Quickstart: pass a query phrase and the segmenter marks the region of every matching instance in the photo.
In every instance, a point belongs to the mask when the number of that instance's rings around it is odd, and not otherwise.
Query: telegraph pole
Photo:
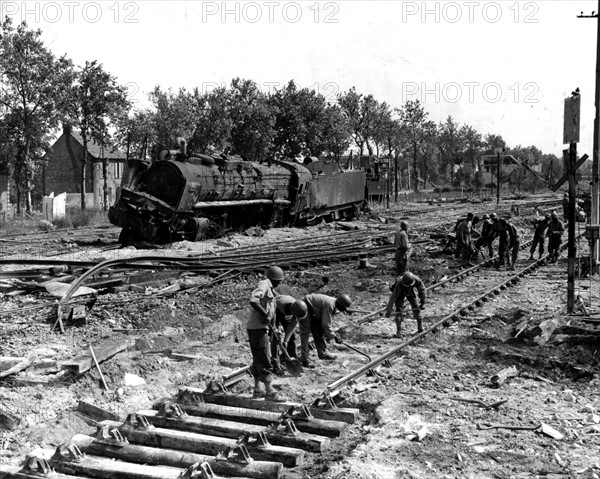
[[[600,12],[600,0],[598,2],[598,10],[590,15],[584,15],[582,11],[578,18],[596,18],[598,23],[597,30],[597,44],[596,73],[595,96],[595,112],[594,129],[593,152],[592,181],[592,203],[590,223],[594,225],[600,224],[600,210],[599,206],[600,184],[600,163],[599,158],[600,136],[600,18],[598,12]],[[596,267],[599,257],[599,242],[595,241],[591,252],[593,273],[596,272]]]

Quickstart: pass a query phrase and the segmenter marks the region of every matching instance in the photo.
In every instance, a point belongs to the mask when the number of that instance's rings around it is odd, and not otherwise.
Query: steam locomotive
[[[238,156],[218,155],[187,155],[183,140],[180,150],[160,153],[159,160],[152,164],[141,160],[128,160],[123,176],[117,201],[108,211],[110,223],[123,228],[119,241],[124,244],[139,240],[159,244],[182,240],[196,241],[206,237],[218,236],[228,229],[238,229],[251,226],[272,226],[309,224],[321,218],[330,219],[348,218],[354,216],[366,199],[366,176],[364,171],[344,171],[336,164],[325,163],[313,158],[305,160],[305,164],[286,161],[273,161],[269,163],[258,163],[245,160]]]

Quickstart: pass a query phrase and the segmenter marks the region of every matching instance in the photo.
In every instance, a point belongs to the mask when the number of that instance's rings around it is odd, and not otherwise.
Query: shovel
[[[277,343],[278,348],[283,356],[284,362],[288,371],[292,376],[297,377],[301,375],[303,371],[303,367],[300,360],[291,358],[283,344],[281,339],[278,334],[277,335],[269,323],[269,330],[271,335]]]
[[[371,357],[367,354],[366,353],[359,350],[353,346],[345,342],[341,341],[340,344],[354,351],[367,358],[368,362],[371,362]]]

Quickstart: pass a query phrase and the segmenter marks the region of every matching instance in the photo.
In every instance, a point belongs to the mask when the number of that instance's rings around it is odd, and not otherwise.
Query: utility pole
[[[597,44],[596,73],[595,96],[595,111],[594,130],[593,151],[592,182],[592,202],[590,222],[591,226],[600,224],[600,210],[599,205],[600,183],[600,163],[599,158],[600,136],[600,18],[598,12],[600,12],[600,0],[598,2],[598,9],[590,15],[584,15],[582,11],[578,18],[597,18]],[[596,273],[596,267],[599,257],[599,242],[595,241],[591,252],[593,273]]]

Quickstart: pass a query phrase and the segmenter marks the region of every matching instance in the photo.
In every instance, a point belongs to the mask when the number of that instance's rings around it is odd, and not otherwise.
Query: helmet
[[[305,302],[301,300],[296,300],[291,306],[291,312],[296,318],[300,319],[305,318],[308,312],[308,308]]]
[[[271,280],[274,280],[281,281],[284,279],[284,275],[283,270],[279,267],[275,266],[271,266],[268,270],[266,274],[267,278]]]
[[[400,227],[401,229],[406,230],[408,227],[407,223],[405,221],[401,221],[400,223]]]
[[[551,218],[558,218],[558,215],[554,210],[551,214]]]
[[[487,213],[483,215],[482,219],[486,220],[489,219],[490,219],[490,215],[488,215]]]
[[[400,280],[403,286],[411,286],[415,283],[415,279],[416,279],[414,274],[410,272],[405,272],[402,276]]]
[[[490,219],[494,220],[498,218],[496,213],[491,213],[490,215]]]
[[[336,306],[340,311],[344,311],[351,306],[352,302],[350,297],[346,294],[342,294],[337,297],[335,302]]]

